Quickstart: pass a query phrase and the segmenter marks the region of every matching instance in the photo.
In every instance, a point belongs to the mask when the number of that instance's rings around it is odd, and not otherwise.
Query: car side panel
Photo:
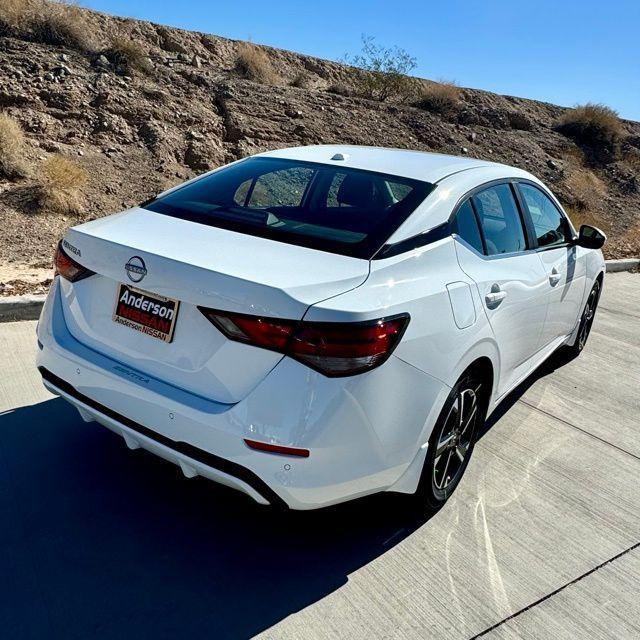
[[[538,252],[539,257],[545,270],[549,277],[548,302],[547,314],[541,341],[541,346],[546,346],[559,337],[568,335],[572,332],[581,313],[584,296],[586,277],[586,249],[574,245],[569,247],[565,246]],[[555,282],[554,277],[560,279]]]
[[[475,284],[457,265],[453,238],[448,237],[433,244],[388,259],[372,261],[371,274],[367,281],[358,288],[311,306],[304,319],[323,321],[355,321],[408,312],[411,318],[406,332],[394,353],[396,357],[452,387],[466,367],[476,358],[484,356],[490,358],[495,368],[500,367],[493,332],[481,307]],[[456,322],[448,288],[459,289],[461,285],[469,288],[472,297],[464,303],[473,305],[473,314],[465,307],[464,328],[459,328]],[[426,424],[421,441],[427,440],[434,424]]]

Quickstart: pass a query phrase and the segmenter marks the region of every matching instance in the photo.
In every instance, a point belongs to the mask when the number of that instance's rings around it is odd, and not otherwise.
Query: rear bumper
[[[373,372],[352,378],[329,379],[285,357],[246,398],[235,404],[224,404],[200,397],[151,377],[83,345],[71,335],[66,324],[57,279],[51,289],[38,326],[39,351],[37,361],[46,386],[76,406],[85,419],[93,419],[123,436],[130,447],[140,446],[181,466],[186,475],[201,475],[245,492],[258,502],[296,509],[312,509],[383,490],[415,491],[423,448],[449,388],[395,357]],[[244,438],[310,449],[311,455],[303,459],[251,450],[244,444]]]

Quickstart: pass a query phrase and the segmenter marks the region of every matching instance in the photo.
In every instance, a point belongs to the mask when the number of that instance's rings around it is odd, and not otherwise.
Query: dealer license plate
[[[124,284],[119,284],[113,318],[114,322],[125,326],[168,343],[172,342],[180,301],[153,294]]]

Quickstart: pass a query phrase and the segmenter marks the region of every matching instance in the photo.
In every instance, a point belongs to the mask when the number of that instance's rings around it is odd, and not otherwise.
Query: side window
[[[563,216],[551,200],[539,189],[529,184],[520,183],[519,188],[531,218],[539,247],[544,247],[563,244],[568,240],[568,230],[566,222]]]
[[[500,184],[486,189],[476,194],[473,199],[484,237],[488,255],[494,255],[522,251],[526,249],[525,238],[521,220],[514,197],[508,184]]]
[[[263,208],[283,206],[295,207],[300,205],[307,186],[314,172],[312,168],[297,167],[269,172],[258,177],[253,186],[247,181],[239,186],[234,196],[234,201],[241,206],[247,206],[255,208]],[[250,193],[248,202],[245,200]]]
[[[455,231],[459,236],[480,253],[483,253],[483,247],[479,229],[477,223],[476,217],[471,204],[470,200],[466,200],[459,208],[455,219]]]

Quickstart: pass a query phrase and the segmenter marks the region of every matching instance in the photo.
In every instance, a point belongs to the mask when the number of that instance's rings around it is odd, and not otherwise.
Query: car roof
[[[260,156],[305,161],[372,171],[435,183],[452,174],[475,168],[503,166],[508,169],[507,165],[476,159],[435,153],[400,149],[351,145],[313,145],[281,149],[258,154]],[[333,159],[340,154],[345,159]]]

